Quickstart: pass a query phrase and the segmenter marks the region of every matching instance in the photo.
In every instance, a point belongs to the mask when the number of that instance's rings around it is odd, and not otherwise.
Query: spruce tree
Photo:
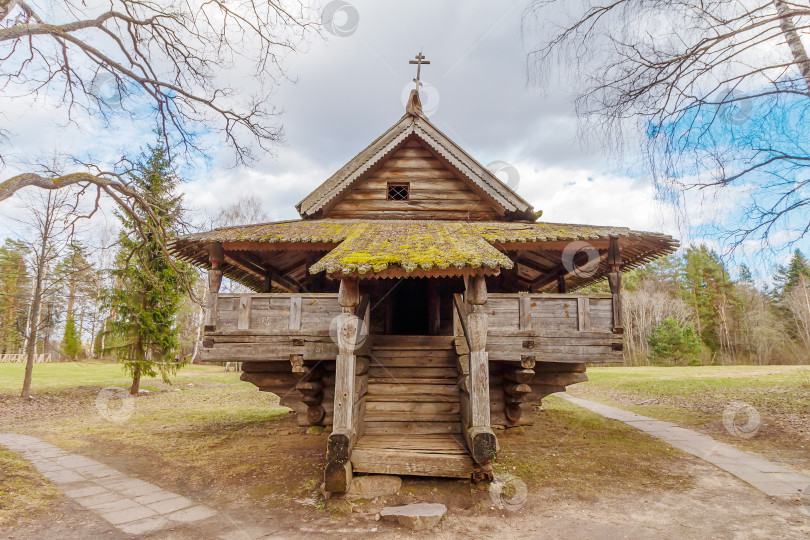
[[[785,295],[798,286],[803,276],[805,280],[810,280],[810,262],[799,249],[796,249],[787,266],[780,266],[774,278],[776,285],[774,292],[777,299],[782,299]]]
[[[80,335],[76,327],[75,322],[72,316],[69,317],[66,322],[62,344],[62,351],[64,355],[68,357],[71,361],[75,361],[81,352],[82,351],[82,347]]]
[[[132,378],[131,394],[137,395],[141,376],[155,377],[159,373],[166,383],[183,363],[175,357],[179,349],[177,315],[185,286],[194,276],[189,265],[178,262],[173,266],[158,241],[148,228],[139,225],[131,216],[119,212],[118,217],[122,225],[119,241],[120,246],[112,273],[118,286],[108,293],[110,311],[113,315],[109,325],[111,349]],[[142,155],[131,178],[131,184],[150,205],[154,218],[142,207],[136,206],[137,216],[155,228],[163,227],[168,238],[179,228],[183,213],[182,196],[175,192],[180,181],[172,167],[165,149],[159,146],[151,147]]]

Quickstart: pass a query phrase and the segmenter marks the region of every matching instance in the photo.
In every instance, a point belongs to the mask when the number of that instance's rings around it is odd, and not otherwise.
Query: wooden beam
[[[208,294],[206,304],[206,318],[204,328],[204,332],[212,332],[216,331],[216,326],[218,299],[218,292],[220,288],[223,275],[221,265],[224,261],[224,256],[222,247],[220,243],[213,243],[209,245],[209,261],[211,268],[208,272]]]

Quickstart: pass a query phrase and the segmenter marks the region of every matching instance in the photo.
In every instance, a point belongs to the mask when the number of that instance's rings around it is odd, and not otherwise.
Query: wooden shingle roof
[[[213,242],[222,243],[225,250],[246,251],[278,251],[294,249],[327,252],[309,267],[310,274],[324,272],[335,277],[354,275],[369,278],[373,277],[462,275],[463,270],[482,269],[495,273],[500,269],[512,269],[515,263],[508,254],[521,251],[553,254],[558,262],[562,252],[571,242],[580,241],[594,245],[599,252],[606,252],[608,239],[618,237],[622,245],[623,269],[633,268],[675,250],[679,243],[668,235],[637,231],[622,227],[545,223],[384,220],[323,219],[287,221],[226,228],[180,237],[174,240],[171,249],[177,257],[207,268],[208,246]],[[591,275],[571,278],[572,288],[603,279],[607,267]],[[235,274],[235,278],[251,287],[252,280],[241,279]]]

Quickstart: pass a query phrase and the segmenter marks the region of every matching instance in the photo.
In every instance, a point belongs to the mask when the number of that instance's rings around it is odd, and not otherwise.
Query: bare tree
[[[791,313],[795,326],[796,335],[799,337],[806,351],[810,352],[810,281],[803,275],[799,277],[799,284],[785,295],[784,302]]]
[[[75,231],[74,197],[76,193],[66,190],[37,192],[31,194],[22,201],[27,214],[22,222],[30,227],[30,235],[25,241],[29,249],[30,259],[29,264],[33,279],[32,294],[25,334],[26,367],[21,397],[25,399],[30,398],[33,367],[36,355],[38,338],[40,331],[50,326],[50,317],[42,317],[43,300],[52,290],[49,281],[49,274],[69,243]]]
[[[190,152],[200,151],[195,135],[203,125],[207,131],[220,135],[234,151],[237,164],[251,159],[253,147],[268,151],[283,138],[281,127],[275,124],[278,111],[269,101],[273,88],[286,77],[282,58],[295,50],[314,27],[315,12],[301,0],[239,0],[235,2],[160,2],[152,0],[108,0],[104,2],[65,0],[42,10],[25,0],[0,0],[0,95],[11,93],[61,98],[64,117],[73,122],[81,111],[110,119],[119,113],[129,115],[130,109],[143,106],[144,100],[155,112],[156,122],[167,150]],[[95,186],[98,197],[108,195],[143,227],[151,227],[133,212],[133,204],[147,206],[130,187],[127,174],[134,168],[125,158],[110,164],[76,162],[75,172],[63,175],[49,169],[30,166],[31,170],[0,182],[0,202],[26,185],[52,190],[74,185]],[[251,85],[239,84],[234,72],[250,73]],[[152,230],[156,236],[163,239],[163,231]]]
[[[628,143],[630,133],[647,143],[647,163],[663,193],[678,201],[688,189],[715,191],[723,187],[742,198],[746,220],[726,231],[736,244],[752,237],[767,241],[775,230],[791,228],[795,238],[810,231],[807,216],[810,156],[803,142],[809,134],[807,116],[810,112],[810,62],[802,39],[810,30],[810,5],[784,0],[686,0],[675,2],[660,0],[586,0],[580,4],[555,0],[533,0],[524,17],[525,34],[543,36],[529,56],[530,79],[541,84],[554,59],[565,61],[567,73],[573,74],[577,112],[589,134],[600,141],[611,141],[614,150]]]

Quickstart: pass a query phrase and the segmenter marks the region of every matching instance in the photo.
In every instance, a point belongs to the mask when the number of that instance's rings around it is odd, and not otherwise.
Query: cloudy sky
[[[732,215],[733,195],[687,205],[688,212],[657,201],[655,189],[643,174],[628,174],[634,157],[631,153],[621,162],[607,156],[597,141],[580,144],[569,81],[565,77],[565,66],[550,75],[548,85],[540,89],[527,83],[526,53],[541,37],[522,30],[521,22],[526,2],[466,0],[462,2],[427,0],[403,2],[352,0],[334,15],[334,32],[324,31],[324,39],[311,39],[300,52],[285,58],[287,73],[295,81],[278,87],[272,100],[284,112],[279,120],[284,126],[286,143],[276,149],[275,156],[263,156],[248,167],[232,168],[226,152],[213,140],[209,160],[199,160],[184,168],[186,201],[199,210],[214,210],[248,193],[258,194],[271,220],[298,218],[294,205],[401,117],[416,68],[408,63],[420,49],[432,63],[422,68],[424,106],[432,122],[484,165],[499,160],[514,165],[520,176],[517,192],[544,212],[543,221],[630,226],[636,229],[667,232],[685,241],[716,240],[694,232]],[[152,140],[149,125],[128,120],[108,131],[97,120],[87,119],[77,127],[53,123],[49,102],[28,103],[0,101],[0,111],[15,129],[14,148],[17,156],[76,152],[78,148],[97,148],[100,152],[137,147]],[[7,215],[15,211],[6,203],[0,210]],[[4,177],[15,171],[8,165]],[[762,266],[760,274],[772,271]]]

